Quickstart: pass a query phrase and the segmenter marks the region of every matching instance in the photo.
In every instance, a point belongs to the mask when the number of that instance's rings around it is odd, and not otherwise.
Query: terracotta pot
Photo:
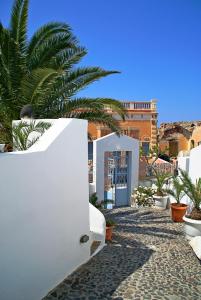
[[[186,213],[187,207],[189,207],[185,204],[177,203],[173,203],[171,204],[172,220],[175,222],[184,222],[183,217]]]
[[[111,241],[112,240],[113,226],[106,226],[106,241]]]

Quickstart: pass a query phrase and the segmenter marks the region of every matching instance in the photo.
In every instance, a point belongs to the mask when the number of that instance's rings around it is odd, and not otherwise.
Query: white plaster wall
[[[87,121],[72,119],[58,119],[54,124],[40,139],[36,144],[26,151],[0,154],[1,177],[0,184],[1,195],[0,200],[0,271],[0,299],[5,300],[39,300],[74,270],[89,259],[90,253],[90,243],[80,244],[80,237],[84,234],[90,235],[89,222],[88,183],[87,127]]]
[[[198,146],[190,151],[190,156],[188,157],[178,157],[178,167],[188,172],[189,174],[194,183],[200,176],[201,178],[201,146]],[[192,201],[187,197],[189,196],[184,196],[184,199],[183,197],[182,202],[188,204],[189,206],[189,211],[191,210],[193,206]]]
[[[194,183],[197,182],[195,181],[201,177],[201,146],[197,146],[199,147],[196,147],[190,151],[189,164],[189,171],[188,169],[189,175]],[[193,206],[192,201],[187,198],[189,197],[186,197],[186,202],[190,205],[190,209],[194,207]]]
[[[191,150],[190,155],[190,161],[189,170],[189,174],[193,181],[195,182],[196,180],[197,179],[201,177],[201,146],[199,146]]]
[[[178,160],[178,168],[187,171],[185,172],[189,172],[189,169],[190,159],[187,155],[187,157],[180,157],[179,155]]]
[[[91,243],[93,243],[93,241],[99,241],[100,243],[99,247],[95,253],[94,254],[94,255],[102,249],[105,245],[105,240],[106,224],[105,219],[103,214],[91,204],[89,204],[89,213],[90,223],[91,239]]]
[[[89,183],[89,193],[90,197],[94,192],[95,194],[95,184],[93,183]]]
[[[139,141],[125,135],[121,135],[119,138],[114,132],[108,135],[98,139],[93,142],[93,168],[94,172],[93,176],[95,185],[96,192],[99,200],[104,200],[104,153],[107,151],[132,151],[131,158],[131,191],[138,186],[139,166]]]

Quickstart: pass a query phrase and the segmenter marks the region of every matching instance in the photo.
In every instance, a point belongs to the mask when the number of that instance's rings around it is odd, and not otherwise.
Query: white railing
[[[124,107],[124,108],[130,110],[128,109],[134,110],[132,109],[139,110],[150,110],[151,108],[151,102],[122,102],[122,103]]]

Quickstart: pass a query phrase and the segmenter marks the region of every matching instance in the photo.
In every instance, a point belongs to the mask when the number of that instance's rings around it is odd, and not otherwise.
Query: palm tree
[[[171,174],[166,173],[162,173],[158,171],[153,168],[153,169],[155,176],[156,180],[155,184],[157,189],[157,196],[161,196],[162,197],[166,194],[166,190],[165,186],[170,178],[171,178]]]
[[[0,22],[0,120],[1,126],[0,130],[2,138],[7,139],[11,138],[11,120],[19,118],[20,111],[23,106],[30,103],[33,107],[36,118],[49,118],[66,117],[87,119],[92,122],[96,122],[105,124],[113,131],[120,131],[117,123],[112,116],[105,111],[105,107],[109,107],[114,110],[124,119],[125,112],[121,102],[108,98],[77,98],[76,94],[90,84],[108,75],[118,73],[117,71],[107,71],[99,67],[75,67],[87,53],[86,49],[80,46],[69,25],[58,22],[53,22],[46,24],[37,30],[33,35],[29,41],[27,37],[27,25],[29,0],[15,0],[12,11],[9,28],[5,28]]]
[[[166,192],[170,195],[176,200],[176,201],[178,205],[181,201],[185,194],[184,189],[184,185],[178,177],[174,177],[172,178],[173,188],[171,189],[166,189]]]
[[[20,121],[17,125],[13,126],[12,132],[13,142],[13,148],[18,151],[21,151],[26,150],[32,146],[33,144],[37,142],[41,135],[43,135],[46,130],[50,128],[51,124],[46,122],[41,122],[31,121],[30,123],[25,121]],[[35,134],[32,137],[31,134]]]
[[[197,212],[199,215],[199,219],[201,219],[201,178],[197,179],[195,183],[193,183],[187,172],[181,169],[180,170],[180,177],[182,182],[184,186],[184,191],[193,203],[194,204],[194,208],[192,212]]]

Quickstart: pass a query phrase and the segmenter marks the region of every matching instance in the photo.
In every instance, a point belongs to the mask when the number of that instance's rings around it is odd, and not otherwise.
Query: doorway
[[[104,157],[104,200],[113,201],[115,206],[127,206],[129,203],[130,180],[129,167],[129,151],[114,151],[112,152],[105,152]]]
[[[176,157],[178,156],[178,152],[179,148],[178,145],[178,141],[172,140],[173,141],[169,141],[169,156],[172,157]]]

